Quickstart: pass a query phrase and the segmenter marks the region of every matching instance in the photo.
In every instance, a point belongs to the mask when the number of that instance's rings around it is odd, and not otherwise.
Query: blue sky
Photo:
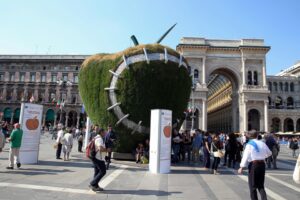
[[[300,59],[300,1],[294,0],[209,0],[205,1],[201,0],[99,0],[53,0],[49,1],[31,0],[0,0],[0,54],[93,54],[101,52],[113,53],[133,45],[129,37],[134,33],[141,43],[153,43],[172,25],[177,22],[177,26],[161,44],[175,48],[181,38],[185,36],[194,37],[204,37],[210,39],[226,39],[259,38],[264,39],[266,45],[271,46],[271,49],[267,56],[267,74],[274,74],[290,66]]]

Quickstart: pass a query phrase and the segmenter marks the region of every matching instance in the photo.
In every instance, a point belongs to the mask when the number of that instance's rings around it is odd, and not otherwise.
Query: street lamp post
[[[66,81],[61,79],[57,81],[57,83],[60,87],[60,96],[61,94],[60,99],[60,106],[59,104],[60,108],[60,118],[59,123],[62,123],[62,110],[64,109],[62,109],[65,101],[62,97],[61,90],[62,92],[62,88],[65,88],[67,86],[71,86],[74,84],[69,80]]]

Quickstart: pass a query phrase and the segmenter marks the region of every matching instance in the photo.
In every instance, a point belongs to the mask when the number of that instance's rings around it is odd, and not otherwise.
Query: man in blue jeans
[[[94,173],[93,180],[91,181],[89,186],[93,191],[98,192],[103,191],[103,188],[99,187],[99,183],[106,173],[106,167],[104,159],[101,154],[101,152],[105,152],[106,151],[105,144],[103,138],[105,137],[105,133],[104,129],[100,129],[97,134],[98,135],[94,138],[96,154],[94,158],[92,160],[94,169]]]

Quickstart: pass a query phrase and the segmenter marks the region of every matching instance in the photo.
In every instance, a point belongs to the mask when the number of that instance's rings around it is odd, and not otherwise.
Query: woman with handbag
[[[220,162],[221,156],[222,158],[224,154],[222,152],[222,144],[220,140],[218,135],[214,135],[213,137],[212,148],[214,158],[212,166],[212,173],[216,175],[220,174],[217,172],[218,166]]]

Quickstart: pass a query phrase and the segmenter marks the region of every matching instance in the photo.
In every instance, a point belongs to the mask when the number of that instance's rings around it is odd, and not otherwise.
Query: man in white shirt
[[[61,124],[59,124],[57,125],[58,129],[57,137],[56,141],[57,145],[56,155],[56,159],[61,159],[60,155],[61,156],[62,145],[63,135],[64,137],[63,125]]]
[[[248,174],[248,181],[250,192],[250,194],[251,200],[258,200],[257,191],[255,190],[258,190],[261,196],[261,200],[267,200],[267,196],[265,190],[264,191],[265,169],[265,158],[266,158],[272,155],[272,153],[264,142],[261,141],[256,139],[258,135],[259,134],[255,131],[250,131],[248,134],[249,139],[250,139],[247,144],[244,151],[242,160],[240,164],[240,167],[238,171],[241,174],[243,170],[247,165],[248,164],[249,173]]]
[[[99,187],[99,183],[106,173],[106,167],[104,159],[102,156],[101,152],[105,152],[106,151],[105,144],[103,138],[105,137],[105,133],[104,129],[100,129],[99,131],[98,129],[97,135],[95,138],[94,136],[96,154],[95,158],[91,159],[93,163],[94,170],[94,174],[93,179],[90,183],[89,187],[94,191],[97,192],[103,191],[103,188]]]

